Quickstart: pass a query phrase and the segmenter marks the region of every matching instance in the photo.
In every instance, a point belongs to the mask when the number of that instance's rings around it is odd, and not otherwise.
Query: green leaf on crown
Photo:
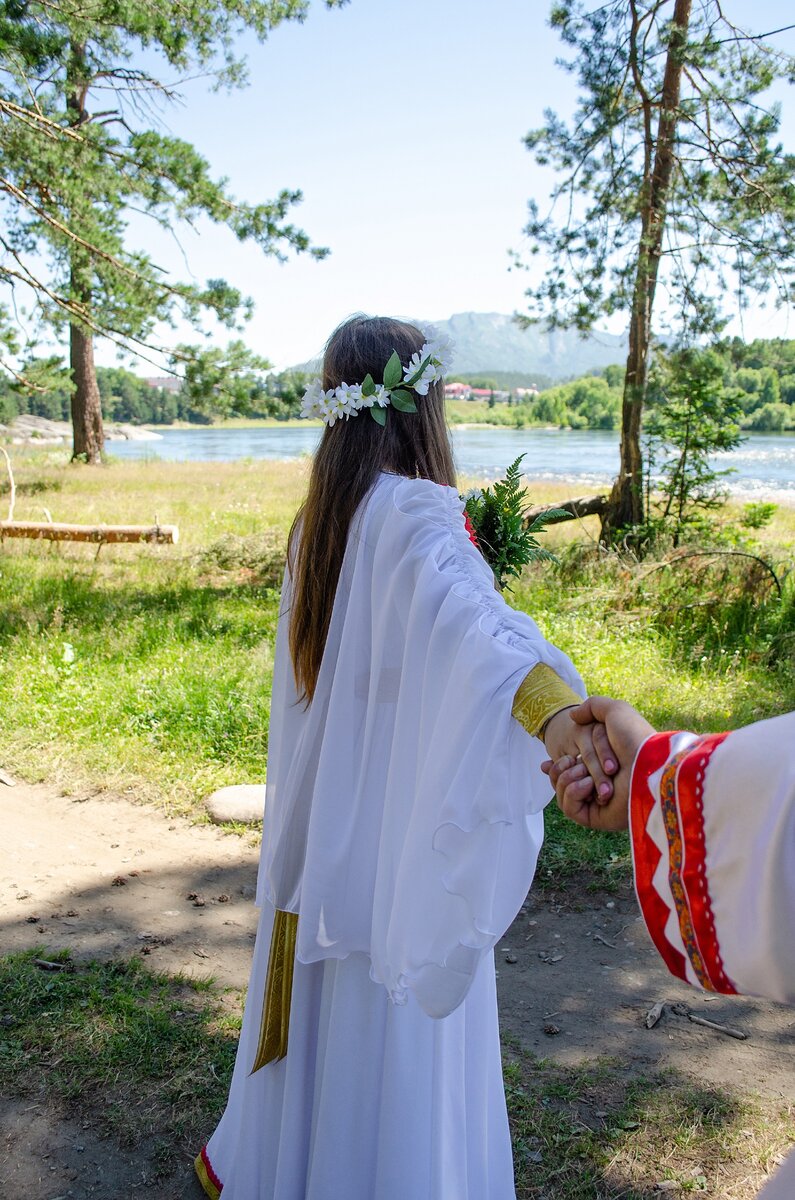
[[[429,354],[421,363],[417,371],[406,381],[407,387],[414,387],[421,377],[425,369],[431,361],[431,357]]]
[[[385,426],[386,422],[386,409],[379,406],[374,406],[369,408],[370,415],[380,426]]]
[[[375,394],[376,390],[376,386],[371,375],[368,373],[365,377],[361,386],[363,397],[369,397]]]
[[[411,393],[405,389],[398,389],[391,392],[391,402],[394,407],[400,411],[404,412],[413,413],[417,413],[417,408]]]
[[[383,378],[383,382],[385,387],[390,390],[395,387],[400,383],[403,371],[397,351],[393,351],[384,369]]]

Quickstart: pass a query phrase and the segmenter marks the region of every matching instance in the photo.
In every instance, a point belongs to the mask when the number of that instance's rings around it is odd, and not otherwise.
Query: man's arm
[[[636,890],[646,925],[657,949],[672,972],[689,983],[712,991],[756,994],[795,1003],[795,944],[791,932],[795,924],[795,713],[756,723],[731,733],[700,735],[689,733],[656,733],[630,705],[596,696],[569,714],[575,722],[603,721],[621,765],[609,804],[597,807],[583,766],[568,759],[547,765],[562,810],[579,823],[593,828],[620,829],[629,825]]]

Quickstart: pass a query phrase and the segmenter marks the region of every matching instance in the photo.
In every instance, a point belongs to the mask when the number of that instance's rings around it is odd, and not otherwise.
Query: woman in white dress
[[[540,770],[546,747],[551,757],[591,750],[589,729],[573,725],[564,712],[584,694],[569,659],[547,642],[530,618],[507,607],[465,525],[445,422],[442,377],[450,347],[412,325],[388,319],[352,318],[330,338],[321,383],[308,391],[304,409],[327,424],[313,466],[308,495],[293,528],[276,646],[263,843],[258,890],[261,917],[239,1050],[227,1109],[195,1165],[206,1194],[226,1200],[513,1200],[514,1190],[511,1148],[502,1079],[492,950],[527,896],[541,842],[549,787]]]

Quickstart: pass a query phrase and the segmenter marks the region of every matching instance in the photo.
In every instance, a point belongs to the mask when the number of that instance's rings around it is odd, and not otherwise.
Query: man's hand
[[[618,771],[612,781],[611,795],[605,800],[599,793],[600,782],[593,774],[583,752],[581,760],[569,753],[543,765],[555,788],[559,806],[569,818],[586,827],[603,830],[625,829],[628,824],[629,786],[632,766],[641,744],[655,730],[638,711],[625,702],[595,695],[578,707],[565,710],[565,714],[578,728],[586,730],[594,746],[608,745],[618,759]]]

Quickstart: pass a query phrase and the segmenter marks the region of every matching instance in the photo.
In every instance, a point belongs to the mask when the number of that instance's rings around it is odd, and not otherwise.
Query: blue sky
[[[255,299],[256,312],[244,335],[249,344],[281,368],[314,357],[335,325],[353,311],[409,315],[432,320],[467,310],[510,313],[522,308],[524,273],[509,270],[508,248],[520,249],[528,196],[544,199],[552,182],[522,145],[523,134],[540,123],[545,106],[566,114],[574,104],[571,80],[554,62],[562,47],[546,23],[549,5],[545,0],[359,0],[329,12],[316,0],[304,24],[287,24],[274,31],[266,43],[242,42],[249,63],[250,85],[240,92],[213,94],[201,80],[184,86],[184,104],[164,114],[169,130],[194,142],[239,198],[265,200],[284,187],[302,189],[305,198],[293,216],[317,244],[330,247],[332,256],[320,263],[301,257],[280,265],[209,225],[180,233],[181,248],[167,235],[146,227],[146,244],[160,264],[184,275],[183,250],[195,278],[223,276]],[[789,0],[754,0],[754,28],[764,31],[792,22]],[[755,314],[746,321],[746,335],[795,334],[780,318]],[[731,0],[726,8],[747,18],[747,5]],[[784,48],[795,50],[793,33],[776,40]],[[135,239],[143,239],[143,226],[135,222]]]

